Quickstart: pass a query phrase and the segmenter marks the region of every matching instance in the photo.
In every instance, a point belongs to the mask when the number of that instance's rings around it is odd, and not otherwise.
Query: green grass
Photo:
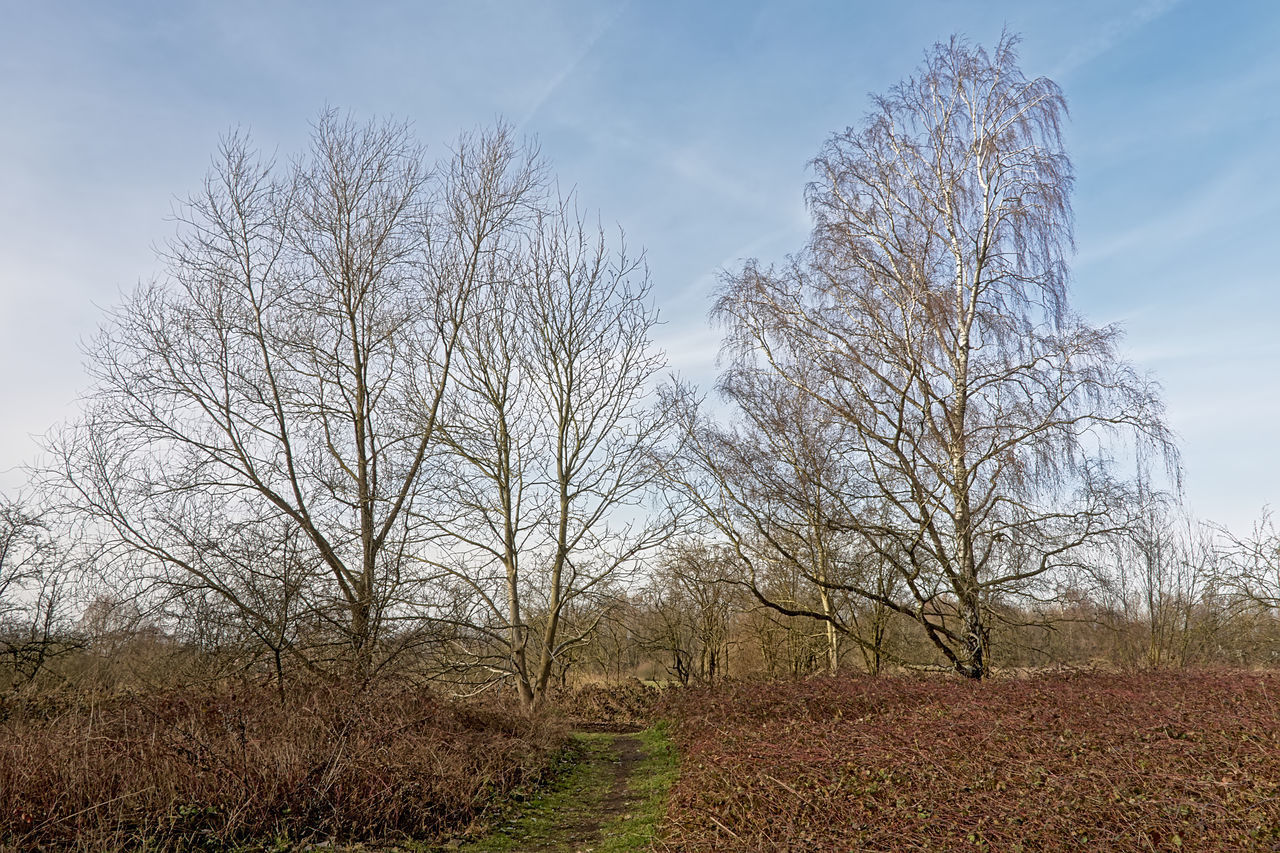
[[[615,754],[612,748],[612,736],[604,733],[575,734],[550,786],[515,804],[493,832],[474,842],[464,845],[462,849],[471,853],[498,853],[551,844],[556,840],[564,824],[591,814],[598,809],[611,784],[609,765]]]
[[[550,785],[517,804],[489,835],[461,847],[466,853],[500,853],[536,849],[553,849],[565,840],[566,827],[592,826],[598,821],[601,805],[614,786],[614,763],[619,755],[613,744],[618,736],[605,733],[576,734]],[[637,801],[626,813],[601,824],[596,850],[600,853],[635,853],[649,849],[665,814],[667,793],[678,775],[678,757],[662,723],[638,734],[644,756],[634,767],[629,782],[630,792]]]
[[[641,799],[629,814],[620,817],[602,827],[602,841],[597,850],[601,853],[625,853],[648,850],[655,839],[658,826],[665,815],[667,794],[679,775],[678,755],[667,733],[667,725],[665,720],[639,734],[645,757],[638,765],[631,780],[631,789]]]

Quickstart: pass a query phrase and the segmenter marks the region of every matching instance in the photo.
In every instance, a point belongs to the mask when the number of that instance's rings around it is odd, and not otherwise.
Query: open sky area
[[[1005,28],[1021,34],[1022,70],[1058,81],[1072,110],[1066,140],[1076,168],[1074,305],[1094,323],[1121,322],[1128,330],[1127,355],[1163,383],[1171,424],[1181,437],[1188,504],[1195,514],[1245,532],[1265,503],[1280,503],[1280,335],[1280,281],[1274,254],[1280,224],[1280,4],[1262,0],[1079,0],[1068,2],[914,0],[892,3],[785,0],[698,3],[679,0],[520,2],[46,2],[0,0],[0,355],[5,385],[0,411],[0,488],[16,489],[44,431],[70,415],[85,382],[80,348],[124,291],[162,272],[153,250],[171,234],[175,200],[198,187],[220,136],[234,126],[249,128],[260,147],[288,155],[302,149],[317,113],[328,105],[362,118],[392,116],[412,121],[419,139],[440,152],[463,130],[504,118],[538,140],[564,186],[576,186],[583,202],[646,249],[671,367],[704,387],[714,383],[719,335],[706,321],[718,272],[751,257],[774,262],[802,246],[809,228],[802,200],[808,162],[829,134],[861,122],[869,97],[913,72],[930,44],[958,33],[990,47]]]

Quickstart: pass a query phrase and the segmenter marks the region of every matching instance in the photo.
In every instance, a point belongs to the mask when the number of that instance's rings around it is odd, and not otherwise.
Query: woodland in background
[[[995,673],[1078,667],[1114,670],[1215,665],[1272,666],[1280,662],[1280,598],[1274,566],[1280,541],[1268,525],[1250,540],[1237,541],[1207,527],[1166,521],[1150,539],[1117,541],[1110,573],[1090,577],[1090,584],[1067,590],[1039,607],[992,606],[991,652]],[[614,590],[604,596],[606,619],[592,614],[581,639],[557,658],[550,679],[551,688],[639,680],[661,686],[707,684],[725,679],[803,675],[839,671],[877,673],[949,668],[908,618],[845,596],[832,596],[829,605],[849,629],[832,635],[827,622],[808,616],[790,616],[760,602],[746,582],[726,580],[737,570],[731,550],[694,541],[668,545],[650,582],[632,591]],[[5,692],[14,698],[70,689],[94,692],[146,691],[249,680],[282,691],[317,678],[313,671],[291,663],[258,635],[213,621],[167,625],[134,602],[100,597],[79,614],[56,584],[48,583],[28,605],[9,605],[0,637]],[[448,692],[471,693],[477,680],[441,676],[449,660],[437,650],[457,641],[453,632],[400,655],[385,679],[436,686]],[[763,593],[798,610],[823,606],[813,587],[781,566],[756,584]],[[339,641],[317,630],[311,641],[318,646]],[[477,640],[472,653],[501,653]],[[509,683],[494,682],[491,690],[516,692]],[[32,547],[10,540],[10,550]]]

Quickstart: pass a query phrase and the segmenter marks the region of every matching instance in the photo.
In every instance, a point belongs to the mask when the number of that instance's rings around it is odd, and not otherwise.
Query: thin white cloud
[[[569,62],[562,67],[547,83],[518,123],[517,128],[523,131],[543,107],[574,73],[590,54],[601,39],[614,25],[618,19],[630,4],[630,0],[625,0],[615,7],[611,13],[600,22],[590,36]]]
[[[1060,79],[1104,54],[1148,24],[1164,15],[1178,5],[1181,0],[1149,0],[1127,14],[1110,21],[1092,38],[1076,46],[1049,76],[1054,79]]]
[[[1076,257],[1077,271],[1128,255],[1144,257],[1187,249],[1197,240],[1217,231],[1230,229],[1272,209],[1275,201],[1269,196],[1249,192],[1249,187],[1256,183],[1258,163],[1242,161],[1223,171],[1194,194],[1185,195],[1175,203],[1162,207],[1156,215],[1144,219],[1104,240],[1096,241]]]
[[[655,335],[655,344],[666,353],[669,367],[684,377],[702,383],[710,384],[714,379],[716,364],[720,348],[720,335],[704,323],[685,325],[680,328],[662,327]]]

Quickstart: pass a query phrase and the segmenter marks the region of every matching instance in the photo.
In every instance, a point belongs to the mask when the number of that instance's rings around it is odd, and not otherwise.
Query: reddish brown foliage
[[[667,850],[1034,850],[1273,849],[1280,840],[1280,675],[1215,671],[1127,675],[1079,674],[976,683],[934,678],[831,678],[682,691],[670,701],[683,762],[665,830]]]
[[[280,841],[335,837],[340,839],[429,838],[463,829],[502,793],[540,773],[564,738],[557,726],[495,710],[454,704],[417,690],[382,690],[357,693],[319,689],[286,698],[260,691],[196,695],[182,693],[3,709],[0,736],[0,848],[117,849],[146,845],[148,849],[220,848],[232,843],[264,847]]]

